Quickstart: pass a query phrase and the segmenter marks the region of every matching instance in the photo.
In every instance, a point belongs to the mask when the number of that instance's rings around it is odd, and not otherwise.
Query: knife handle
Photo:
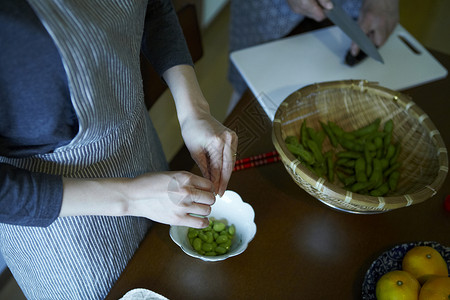
[[[367,57],[367,55],[364,51],[360,50],[358,54],[355,56],[352,55],[350,50],[348,50],[348,51],[345,58],[345,63],[350,66],[353,66],[359,63]]]

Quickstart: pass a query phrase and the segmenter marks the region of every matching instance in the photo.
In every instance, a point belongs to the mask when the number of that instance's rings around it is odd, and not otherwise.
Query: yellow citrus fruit
[[[431,247],[427,246],[416,246],[409,250],[405,255],[402,261],[402,269],[411,273],[422,285],[432,275],[444,276],[448,276],[448,267],[446,262],[443,258],[438,251]]]
[[[376,296],[377,300],[417,300],[419,295],[420,285],[416,278],[409,273],[405,271],[401,270],[394,270],[396,271],[391,271],[385,274],[377,281],[376,288]]]
[[[450,300],[450,277],[437,276],[433,276],[427,280],[421,288],[419,296],[419,300]]]

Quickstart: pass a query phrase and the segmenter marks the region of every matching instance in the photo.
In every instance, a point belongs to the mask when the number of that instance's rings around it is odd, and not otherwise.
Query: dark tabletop
[[[256,236],[244,253],[220,262],[205,262],[186,255],[169,237],[169,226],[160,224],[154,225],[106,299],[119,299],[128,291],[134,288],[145,288],[161,294],[171,299],[359,299],[365,274],[370,265],[380,254],[399,244],[420,241],[434,241],[450,247],[450,212],[444,211],[444,198],[450,194],[450,179],[448,175],[443,186],[435,196],[422,203],[376,215],[359,215],[336,211],[324,205],[297,186],[286,171],[281,162],[234,172],[227,188],[235,191],[255,209]],[[271,123],[252,94],[248,91],[225,123],[237,132],[239,137],[238,153],[241,158],[274,150],[271,138]],[[448,149],[450,142],[450,77],[402,91],[412,97],[413,101],[427,113],[440,132]],[[450,69],[450,56],[432,51],[433,55],[448,69]],[[195,167],[192,172],[200,173]]]

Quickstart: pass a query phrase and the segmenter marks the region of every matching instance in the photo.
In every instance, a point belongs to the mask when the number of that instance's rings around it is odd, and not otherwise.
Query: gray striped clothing
[[[69,84],[71,99],[79,121],[79,132],[69,144],[56,149],[51,153],[16,159],[1,157],[0,161],[28,170],[75,178],[110,177],[133,177],[149,171],[167,170],[167,164],[160,144],[143,101],[143,92],[139,61],[139,54],[147,2],[142,0],[126,1],[98,0],[28,0],[53,39],[60,53]],[[151,225],[150,220],[134,217],[81,216],[59,218],[47,228],[30,227],[0,224],[0,249],[11,271],[28,299],[103,299],[106,295],[132,256]]]

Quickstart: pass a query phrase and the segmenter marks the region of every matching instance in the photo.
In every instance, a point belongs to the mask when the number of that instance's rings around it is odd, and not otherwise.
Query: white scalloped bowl
[[[234,225],[236,229],[236,233],[229,252],[223,255],[213,256],[205,256],[201,255],[195,251],[189,242],[187,235],[188,227],[182,226],[171,226],[170,231],[170,235],[173,241],[187,254],[193,257],[206,261],[219,261],[224,260],[230,257],[238,255],[245,251],[249,244],[256,234],[256,225],[254,221],[255,214],[253,208],[247,203],[243,202],[242,198],[234,191],[227,190],[222,197],[217,196],[216,201],[209,216],[218,220],[225,220],[228,225]]]

